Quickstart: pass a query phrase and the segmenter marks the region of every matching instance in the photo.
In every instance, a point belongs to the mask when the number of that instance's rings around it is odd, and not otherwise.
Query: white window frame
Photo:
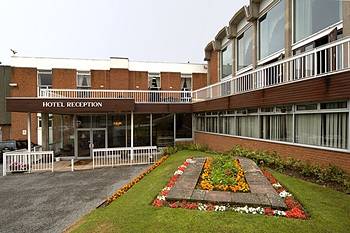
[[[235,65],[232,60],[231,74],[224,77],[223,78],[222,64],[223,60],[222,57],[223,51],[225,48],[226,50],[230,43],[231,43],[232,48],[231,46],[232,59],[233,61],[233,56],[234,56],[233,52],[234,40],[232,39],[233,40],[229,40],[225,41],[221,47],[220,51],[219,62],[219,70],[220,80],[223,81],[232,78],[233,73],[233,69],[236,69],[232,67],[236,66]]]
[[[48,70],[40,69],[41,70],[37,70],[37,85],[38,89],[48,89],[52,88],[52,84],[51,85],[41,85],[41,79],[39,78],[39,74],[50,74],[51,76],[51,84],[52,82],[53,76],[52,77],[53,73],[52,70]]]
[[[148,86],[149,90],[150,88],[154,88],[150,86],[150,79],[154,77],[158,77],[159,79],[159,86],[157,87],[160,91],[161,87],[161,73],[159,72],[148,72]]]
[[[189,90],[186,91],[192,91],[193,87],[193,77],[191,73],[181,73],[181,82],[179,83],[182,83],[182,79],[190,79],[190,81],[191,85]],[[181,89],[182,91],[182,87],[180,87]]]
[[[92,84],[91,83],[92,79],[91,76],[91,72],[90,70],[86,71],[87,70],[83,71],[85,70],[78,70],[76,73],[76,85],[77,89],[91,89]],[[83,75],[90,76],[90,82],[89,84],[91,85],[87,86],[79,86],[79,75]]]
[[[274,1],[269,4],[266,8],[259,13],[259,16],[257,20],[257,57],[257,65],[260,65],[270,61],[278,57],[282,54],[285,54],[285,46],[281,49],[263,58],[261,58],[260,49],[260,23],[259,23],[261,18],[281,2],[281,0],[277,0],[279,1]],[[284,0],[286,1],[288,0]]]
[[[246,67],[239,69],[238,68],[239,64],[238,43],[239,40],[238,39],[239,37],[253,26],[252,23],[249,23],[241,30],[237,33],[237,36],[235,40],[235,67],[236,75],[238,75],[248,71],[253,68],[253,64],[251,64]]]
[[[295,21],[294,23],[295,13],[294,0],[292,0],[292,24],[291,22],[292,30],[292,43],[291,45],[293,50],[297,49],[314,41],[324,36],[330,34],[328,33],[336,27],[337,29],[338,30],[343,28],[343,19],[334,24],[327,27],[309,36],[298,41],[294,41],[295,32],[294,27],[295,29]],[[342,17],[344,17],[343,12],[342,13]]]

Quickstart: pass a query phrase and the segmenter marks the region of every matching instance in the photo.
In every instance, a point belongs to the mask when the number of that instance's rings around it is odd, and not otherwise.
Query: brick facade
[[[77,84],[76,75],[77,71],[73,69],[52,69],[52,87],[55,89],[71,89],[72,87],[76,88]]]
[[[219,81],[218,66],[219,58],[218,60],[219,52],[215,51],[213,51],[211,52],[210,61],[208,63],[209,81],[208,85],[214,84],[215,83]]]
[[[162,72],[161,75],[161,90],[166,90],[170,91],[181,90],[181,75],[180,73],[170,72]]]
[[[195,90],[205,87],[207,84],[207,74],[199,73],[193,73],[192,76],[192,89]]]
[[[11,126],[9,125],[0,125],[1,136],[1,140],[6,141],[6,140],[10,140],[11,138]]]
[[[259,150],[274,151],[283,157],[291,157],[312,163],[321,165],[327,165],[332,164],[337,166],[343,169],[350,174],[350,154],[348,153],[337,152],[328,150],[317,149],[293,145],[282,144],[278,143],[268,142],[250,139],[245,139],[232,136],[217,135],[215,134],[199,132],[195,132],[195,143],[201,144],[208,145],[210,149],[221,152],[227,151],[231,149],[236,145],[240,145],[246,148],[254,150]]]

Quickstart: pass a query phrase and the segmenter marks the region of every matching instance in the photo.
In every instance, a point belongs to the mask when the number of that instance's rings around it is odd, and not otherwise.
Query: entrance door
[[[106,129],[79,129],[78,132],[78,157],[91,157],[92,155],[92,149],[95,148],[105,148],[106,146]]]

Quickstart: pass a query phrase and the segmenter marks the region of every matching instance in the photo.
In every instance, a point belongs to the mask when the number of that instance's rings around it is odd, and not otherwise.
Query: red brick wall
[[[148,90],[148,72],[138,71],[130,71],[129,74],[130,81],[129,84],[129,89],[136,90]]]
[[[14,112],[11,116],[11,139],[18,140],[25,140],[27,139],[27,135],[22,135],[22,130],[27,130],[27,114],[25,113],[21,113]],[[30,115],[32,120],[31,123],[31,139],[33,143],[37,143],[37,115],[38,114],[34,113]]]
[[[211,55],[210,60],[208,63],[208,65],[209,71],[208,69],[210,79],[209,81],[209,85],[215,83],[219,81],[218,66],[218,54],[220,54],[216,51],[212,51]]]
[[[128,90],[129,88],[129,71],[126,69],[110,69],[110,89],[123,90]]]
[[[11,131],[11,126],[9,125],[0,125],[0,129],[2,132],[2,139],[3,141],[8,140],[12,139],[11,138],[10,129]]]
[[[17,83],[17,87],[11,87],[10,90],[10,96],[17,97],[33,97],[37,96],[37,69],[33,68],[19,68],[16,67],[12,68],[12,73],[11,82],[13,83]]]
[[[326,150],[310,148],[298,146],[275,143],[248,139],[244,139],[236,137],[219,135],[205,133],[199,132],[195,132],[195,143],[204,144],[208,145],[210,149],[221,152],[227,151],[231,149],[236,145],[240,145],[246,148],[254,150],[259,150],[276,151],[280,155],[284,157],[291,157],[302,160],[312,163],[321,165],[326,165],[333,164],[343,169],[350,174],[350,154],[348,153],[337,152]]]
[[[180,73],[172,72],[162,72],[161,75],[161,90],[164,90],[177,91],[181,90],[181,75]]]
[[[109,70],[91,70],[91,88],[94,89],[109,89],[110,85],[110,79]]]
[[[207,84],[207,74],[205,73],[193,73],[192,76],[192,89],[194,90],[199,89],[206,86]]]
[[[62,89],[75,89],[77,85],[76,79],[76,75],[77,71],[73,69],[52,69],[52,84],[53,88]]]

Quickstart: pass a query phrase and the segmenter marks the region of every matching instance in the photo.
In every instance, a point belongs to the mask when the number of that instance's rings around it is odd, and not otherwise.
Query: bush
[[[292,158],[282,159],[276,152],[270,153],[271,152],[255,151],[245,149],[239,146],[236,146],[228,153],[232,156],[238,156],[245,157],[251,159],[257,163],[258,165],[262,165],[279,171],[283,171],[288,170],[296,172],[307,178],[310,178],[321,184],[329,183],[333,183],[341,186],[343,191],[350,193],[350,178],[344,171],[337,167],[333,165],[323,168],[322,169],[319,165],[315,165]]]

